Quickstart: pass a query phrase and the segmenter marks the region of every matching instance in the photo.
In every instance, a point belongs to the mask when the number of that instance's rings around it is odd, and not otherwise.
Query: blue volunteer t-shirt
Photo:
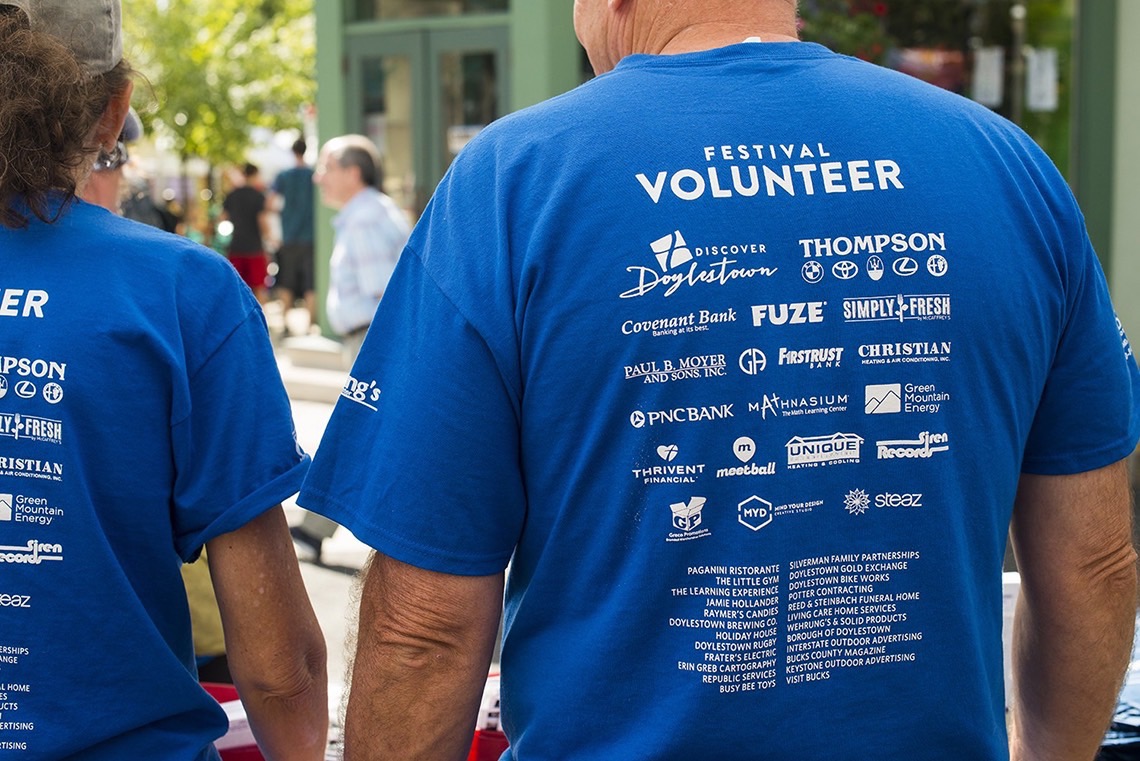
[[[293,436],[291,416],[258,304],[225,259],[190,242],[77,201],[51,226],[34,219],[25,230],[0,229],[0,588],[0,759],[216,759],[212,743],[228,726],[219,706],[197,683],[188,609],[180,568],[208,540],[238,528],[297,490],[309,462]]]
[[[1075,202],[1049,160],[1022,132],[986,109],[915,80],[806,44],[745,44],[690,55],[632,57],[576,91],[492,124],[457,158],[413,234],[341,399],[300,499],[391,557],[453,574],[492,574],[510,564],[502,657],[502,713],[514,756],[523,759],[1005,759],[1008,751],[1003,707],[1000,570],[1019,473],[1063,474],[1099,468],[1128,456],[1137,440],[1137,372]]]

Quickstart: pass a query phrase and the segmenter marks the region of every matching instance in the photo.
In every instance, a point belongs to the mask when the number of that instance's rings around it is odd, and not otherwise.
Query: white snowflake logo
[[[856,489],[847,493],[844,500],[844,506],[850,515],[860,515],[864,513],[868,510],[870,501],[867,493],[861,489]]]

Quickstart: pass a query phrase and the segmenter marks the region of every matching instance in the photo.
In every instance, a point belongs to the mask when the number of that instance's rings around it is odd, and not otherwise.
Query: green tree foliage
[[[176,152],[184,159],[196,157],[216,165],[240,162],[249,143],[251,127],[275,129],[299,128],[302,106],[314,103],[316,86],[313,0],[123,0],[125,53],[134,66],[151,84],[136,87],[135,104],[149,131],[171,138]]]

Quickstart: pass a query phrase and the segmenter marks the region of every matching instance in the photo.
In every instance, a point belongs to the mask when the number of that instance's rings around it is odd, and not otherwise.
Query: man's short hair
[[[372,141],[362,135],[344,135],[330,140],[326,145],[327,159],[335,161],[342,168],[355,167],[359,169],[361,181],[367,186],[381,188],[383,179],[380,155]]]
[[[307,150],[307,144],[304,138],[298,138],[292,145],[292,152],[299,157],[303,157]]]
[[[249,178],[255,176],[259,173],[259,168],[255,165],[251,163],[246,163],[243,168],[242,173],[244,177]]]

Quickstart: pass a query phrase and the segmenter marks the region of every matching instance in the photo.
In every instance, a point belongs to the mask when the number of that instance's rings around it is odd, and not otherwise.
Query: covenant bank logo
[[[949,438],[947,433],[933,433],[925,431],[920,433],[916,439],[884,440],[876,442],[877,459],[928,459],[939,453],[949,451]]]
[[[951,303],[949,294],[900,294],[896,296],[845,298],[843,302],[843,320],[849,323],[885,321],[938,320],[949,320],[951,313]]]
[[[794,437],[786,443],[788,468],[793,469],[850,463],[859,463],[860,457],[861,445],[865,439],[855,434],[849,433],[836,433],[831,435],[812,437]]]
[[[666,542],[675,542],[688,541],[703,538],[711,535],[711,531],[703,525],[703,512],[707,499],[700,496],[693,496],[686,502],[677,502],[669,505],[671,516],[671,524],[674,530],[668,533],[666,537]]]
[[[0,437],[6,437],[18,440],[40,441],[56,444],[62,443],[62,421],[14,413],[0,413]]]
[[[722,286],[733,280],[774,276],[778,269],[774,267],[750,267],[740,264],[740,257],[765,253],[765,245],[756,243],[719,245],[703,247],[690,247],[679,229],[650,243],[649,247],[652,260],[656,266],[630,265],[625,270],[635,276],[637,285],[619,294],[622,299],[641,297],[659,288],[664,297],[669,297],[683,287],[714,285]]]
[[[0,546],[0,563],[38,565],[46,561],[63,561],[63,549],[61,545],[41,542],[37,540],[29,540],[25,546]]]

